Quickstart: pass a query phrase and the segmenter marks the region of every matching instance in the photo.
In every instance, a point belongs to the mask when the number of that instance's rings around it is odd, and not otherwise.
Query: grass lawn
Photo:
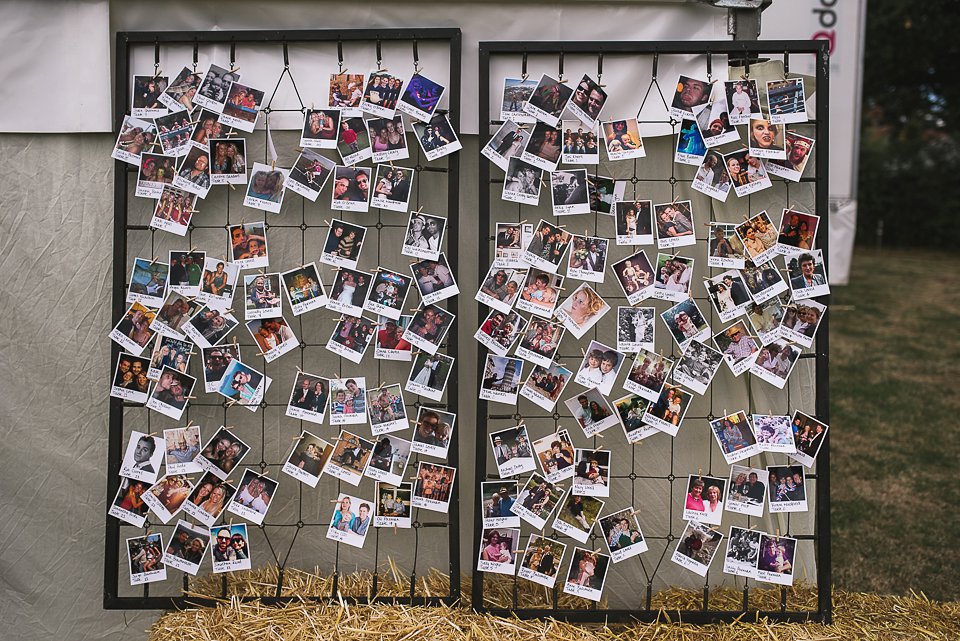
[[[941,600],[960,600],[960,555],[955,537],[960,529],[960,395],[956,387],[960,381],[960,255],[917,251],[871,250],[856,248],[849,286],[835,288],[830,316],[833,571],[836,585],[845,589],[903,594],[912,589]]]

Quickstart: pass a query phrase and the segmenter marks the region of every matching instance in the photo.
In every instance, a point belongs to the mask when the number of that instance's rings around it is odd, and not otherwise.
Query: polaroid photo
[[[380,328],[376,336],[374,352],[375,359],[383,360],[402,361],[408,362],[412,360],[412,345],[401,337],[412,320],[412,315],[402,315],[397,319],[393,319],[383,316],[378,316],[377,320]]]
[[[233,360],[240,360],[239,345],[235,342],[226,345],[201,348],[205,393],[212,393],[217,391],[224,374]]]
[[[232,259],[232,263],[240,269],[249,269],[269,267],[268,248],[266,233],[266,223],[262,222],[234,224],[227,226],[228,241],[228,250]],[[274,293],[279,295],[279,288]]]
[[[788,455],[793,459],[810,468],[816,460],[820,448],[830,426],[802,412],[795,410],[792,426],[795,443],[796,452]]]
[[[702,163],[707,150],[707,147],[701,134],[696,120],[685,118],[680,122],[674,158],[675,163],[695,166],[699,167]]]
[[[798,361],[801,352],[800,348],[783,339],[778,340],[762,347],[750,368],[750,373],[782,390],[790,374]]]
[[[618,313],[617,326],[617,352],[637,352],[641,350],[653,350],[655,333],[655,307],[627,307],[621,306],[616,309]]]
[[[583,283],[555,310],[556,317],[562,322],[564,326],[575,338],[580,339],[612,308],[589,284]]]
[[[124,353],[119,354],[110,392],[110,396],[134,403],[143,404],[147,402],[150,382],[149,371],[151,359],[145,357]]]
[[[366,392],[367,398],[368,415],[371,426],[372,435],[376,436],[405,429],[409,426],[400,383],[384,385],[378,388],[371,389]],[[407,455],[409,455],[409,447],[407,447]],[[395,482],[399,483],[402,479]],[[374,454],[376,458],[376,449]]]
[[[429,121],[432,117],[438,106],[445,91],[444,86],[428,78],[423,73],[418,72],[413,74],[396,104],[396,110],[407,114],[421,121]]]
[[[527,320],[515,311],[504,313],[493,309],[474,335],[475,339],[496,355],[505,356],[518,337],[525,336]],[[517,355],[528,360],[531,360],[522,356],[518,351]]]
[[[436,305],[427,305],[418,309],[407,328],[403,332],[402,338],[414,346],[432,355],[439,350],[447,333],[454,323],[456,316],[450,312]]]
[[[338,134],[340,127],[341,117],[347,117],[338,109],[316,109],[312,108],[305,111],[303,127],[301,131],[300,147],[310,149],[333,149],[337,147]]]
[[[168,156],[143,151],[140,156],[139,171],[135,193],[137,197],[156,199],[160,198],[166,186],[172,186],[176,172],[176,157]]]
[[[537,205],[539,201],[543,170],[514,156],[509,158],[501,196],[504,201],[514,202],[529,205]]]
[[[412,497],[413,487],[412,483],[399,483],[395,485],[383,482],[377,482],[375,494],[379,499],[375,507],[374,522],[374,527],[412,528]]]
[[[563,543],[542,536],[538,534],[531,534],[518,572],[518,576],[550,589],[554,588],[559,570],[567,546]]]
[[[245,320],[266,318],[279,316],[282,311],[282,304],[280,294],[280,274],[275,273],[271,274],[247,274],[243,276],[245,299]]]
[[[526,398],[547,411],[553,410],[559,397],[566,385],[572,378],[573,373],[559,364],[550,363],[546,365],[536,364],[520,391],[520,395]]]
[[[793,182],[799,182],[801,178],[807,163],[812,154],[815,140],[791,131],[786,131],[785,138],[785,159],[770,159],[765,162],[765,167],[770,175],[777,176]]]
[[[820,220],[819,216],[789,209],[784,209],[782,216],[777,242],[779,253],[788,256],[812,250],[814,245]]]
[[[378,69],[370,72],[367,77],[367,82],[360,104],[361,111],[382,118],[393,118],[403,89],[404,82],[400,77]]]
[[[309,263],[280,274],[287,297],[294,315],[298,316],[308,311],[326,306],[328,302],[318,271],[314,263]]]
[[[210,145],[211,140],[223,137],[225,127],[218,122],[219,114],[211,110],[202,108],[198,110],[198,114],[193,115],[192,130],[189,136],[189,141],[191,145],[198,146],[207,151],[211,152],[211,160],[213,160],[213,149]],[[243,158],[239,157],[239,168],[243,165]],[[213,162],[211,162],[211,174],[213,171]],[[242,139],[238,139],[242,143]]]
[[[574,448],[569,432],[565,429],[558,429],[556,433],[545,436],[533,442],[534,452],[546,479],[551,483],[556,483],[573,477],[574,471]]]
[[[411,452],[411,442],[394,435],[384,435],[378,437],[369,463],[365,471],[365,475],[378,481],[390,483],[396,485],[403,482],[403,477]]]
[[[345,379],[339,378],[329,378],[330,421],[331,425],[342,425],[365,424],[367,420],[365,397],[366,393],[366,380],[364,376]]]
[[[316,202],[317,198],[336,167],[336,162],[310,149],[304,149],[300,154],[290,170],[284,182],[285,188],[306,198],[312,202]]]
[[[652,435],[661,431],[642,422],[650,401],[638,395],[632,394],[615,400],[614,405],[622,428],[629,444],[635,444]]]
[[[574,380],[578,384],[590,389],[595,388],[604,396],[610,395],[621,367],[626,359],[626,355],[598,341],[592,340],[587,347],[579,369]]]
[[[530,524],[537,530],[543,530],[550,515],[564,494],[564,489],[555,484],[550,482],[538,473],[534,472],[521,490],[516,502],[512,508],[513,512]]]
[[[201,348],[210,348],[224,340],[227,335],[239,324],[238,320],[231,314],[204,305],[183,325],[183,333]]]
[[[554,172],[560,160],[562,150],[561,133],[559,126],[547,124],[543,122],[538,122],[533,125],[530,136],[521,155],[522,161],[547,172]]]
[[[723,83],[726,101],[729,106],[729,120],[731,125],[747,125],[752,116],[761,116],[759,93],[756,80],[741,79],[728,81]]]
[[[238,279],[240,267],[234,263],[225,261],[216,257],[206,256],[204,261],[200,291],[195,298],[209,307],[223,310],[231,306]]]
[[[758,337],[751,335],[744,320],[741,319],[713,336],[713,341],[722,354],[724,360],[734,375],[739,376],[751,368],[759,354],[761,347],[756,340]]]
[[[373,283],[369,290],[368,296],[363,305],[364,310],[395,320],[400,318],[404,303],[412,282],[411,277],[380,267],[373,275]]]
[[[200,426],[191,424],[187,426],[163,430],[163,440],[164,446],[163,457],[167,474],[190,474],[203,471],[201,467],[195,460],[201,449],[201,441]]]
[[[749,124],[748,146],[750,155],[756,158],[786,160],[785,133],[783,125],[774,124],[760,116],[751,116]]]
[[[501,528],[484,528],[482,532],[480,549],[478,553],[478,560],[477,571],[500,574],[514,575],[516,568],[516,556],[519,544],[520,528]]]
[[[142,496],[149,486],[148,483],[121,477],[118,491],[108,510],[108,515],[139,528],[144,526],[148,510],[146,503],[142,500]]]
[[[756,156],[749,149],[742,149],[723,155],[726,169],[731,178],[734,190],[738,197],[743,197],[757,192],[772,186],[764,164],[760,158]]]
[[[604,505],[604,501],[590,496],[575,495],[569,490],[561,502],[552,526],[554,531],[569,536],[581,543],[586,543]]]
[[[754,303],[747,308],[746,316],[753,330],[763,345],[769,344],[781,337],[781,322],[790,303],[790,294],[782,294],[769,299],[761,304]]]
[[[710,427],[727,464],[732,464],[758,454],[761,450],[744,411],[739,411],[732,414],[710,421]]]
[[[249,452],[251,448],[225,426],[221,426],[195,458],[195,462],[206,472],[210,472],[224,481]]]
[[[759,556],[761,531],[734,526],[730,526],[728,543],[724,559],[723,573],[749,578],[757,579],[757,564]]]
[[[728,491],[724,508],[730,512],[756,517],[763,517],[764,499],[767,493],[767,475],[764,469],[734,464],[730,469],[730,475],[728,481]]]
[[[200,125],[191,121],[191,117],[189,113],[181,111],[155,118],[155,122],[158,142],[162,153],[167,156],[180,157],[186,155],[191,146],[190,142],[195,125]],[[202,149],[208,149],[206,144],[198,145]]]
[[[726,323],[744,314],[746,310],[753,302],[742,276],[738,270],[730,269],[715,276],[704,279],[704,285],[709,298],[721,321]]]
[[[191,575],[196,576],[201,562],[210,543],[210,529],[202,528],[183,520],[178,520],[162,558],[162,562],[168,566],[184,571]]]
[[[578,120],[562,120],[563,146],[561,156],[561,161],[566,164],[599,165],[599,127],[595,124],[586,127]]]
[[[595,450],[575,448],[575,471],[571,490],[574,495],[600,497],[608,497],[610,488],[611,452],[607,450]]]
[[[261,356],[269,363],[299,346],[299,342],[289,325],[282,316],[277,316],[250,320],[245,323],[247,329],[259,348]]]
[[[696,240],[694,228],[695,224],[691,201],[686,200],[654,205],[654,219],[656,223],[657,247],[663,249],[692,245],[696,244]]]
[[[792,295],[795,301],[822,296],[830,294],[830,290],[822,250],[817,249],[799,253],[785,258]]]
[[[500,120],[504,121],[511,120],[516,123],[534,123],[537,119],[526,112],[524,106],[529,100],[538,85],[538,81],[534,79],[505,77],[500,107]]]
[[[408,223],[401,251],[402,255],[425,259],[438,260],[439,258],[447,220],[443,217],[411,211],[409,215]]]
[[[635,201],[618,201],[614,203],[616,231],[616,245],[645,245],[653,243],[652,207],[652,200],[637,200]]]
[[[483,528],[520,527],[520,518],[510,510],[518,497],[519,484],[517,480],[505,479],[503,480],[481,482],[481,492],[482,520]]]
[[[642,158],[646,156],[644,144],[640,134],[638,121],[635,117],[630,119],[609,121],[602,123],[601,128],[603,132],[607,157],[611,161]]]
[[[584,281],[602,283],[604,279],[604,273],[609,245],[609,240],[604,238],[588,236],[574,235],[572,239],[572,245],[568,256],[567,273],[568,277]]]
[[[345,117],[340,121],[338,141],[336,146],[344,167],[350,167],[358,163],[372,158],[372,150],[370,136],[365,123],[362,117],[349,118]]]
[[[694,108],[696,120],[703,142],[708,149],[739,140],[739,134],[735,127],[730,121],[727,101],[723,95],[712,101]]]
[[[159,446],[160,438],[133,430],[130,435],[120,469],[120,476],[152,484],[156,481],[164,454],[164,450]]]
[[[741,273],[755,303],[761,304],[788,291],[788,284],[772,260],[753,266],[747,266]]]
[[[673,373],[673,378],[675,382],[688,388],[699,395],[704,395],[723,361],[723,354],[697,339],[688,344],[681,358],[677,363]]]
[[[710,99],[712,84],[707,81],[680,74],[676,86],[670,107],[670,117],[680,120],[686,118],[691,119],[695,117],[693,112],[694,108],[707,103]]]
[[[571,413],[588,438],[599,434],[618,423],[618,417],[611,408],[607,400],[595,387],[565,400],[564,404]]]
[[[168,366],[164,366],[157,382],[153,386],[145,406],[175,420],[180,420],[187,403],[187,397],[192,394],[196,380],[195,378]]]
[[[236,524],[228,523],[212,529],[211,533],[216,536],[211,549],[212,565],[213,574],[220,573],[247,570],[251,569],[251,552],[249,546],[249,537],[246,524]]]
[[[431,463],[419,462],[412,500],[413,507],[444,513],[448,513],[449,505],[452,495],[457,468]]]
[[[743,269],[745,265],[745,249],[736,231],[737,224],[711,221],[710,225],[708,260],[708,267],[714,268]]]
[[[522,260],[533,267],[553,273],[557,272],[562,261],[563,256],[572,238],[572,234],[546,221],[541,219],[529,243],[521,255]]]
[[[692,296],[661,313],[660,316],[681,351],[685,350],[690,343],[695,340],[703,342],[708,340],[711,335],[710,326]]]
[[[147,374],[149,379],[157,381],[164,366],[168,366],[179,372],[186,372],[194,345],[190,341],[163,336],[155,341]]]
[[[334,445],[331,454],[322,468],[322,472],[355,486],[359,485],[372,455],[375,443],[343,429]]]
[[[418,141],[427,161],[433,161],[460,150],[462,146],[451,124],[447,114],[437,114],[431,118],[429,122],[413,122],[412,126]]]
[[[567,104],[573,93],[573,89],[566,84],[544,73],[526,101],[522,106],[523,111],[538,120],[556,128]]]
[[[285,191],[284,185],[291,170],[280,167],[254,162],[249,183],[243,203],[244,206],[262,210],[271,213],[279,213],[281,208]]]
[[[359,364],[376,331],[376,323],[364,317],[341,316],[324,348],[355,363]]]
[[[808,118],[806,107],[804,88],[804,82],[802,78],[792,78],[790,79],[768,81],[766,85],[770,117],[770,121],[775,124],[787,124],[807,122]]]
[[[446,459],[456,420],[456,414],[446,412],[438,409],[419,406],[411,448],[413,452],[443,459]]]
[[[397,115],[392,118],[373,118],[366,121],[368,136],[371,143],[371,158],[373,163],[389,163],[393,161],[407,159],[409,155],[402,116]]]
[[[757,565],[757,580],[759,581],[789,586],[793,586],[794,561],[797,548],[797,539],[788,537],[775,536],[763,532],[760,537],[759,554]]]
[[[608,215],[614,215],[614,204],[623,200],[626,189],[627,180],[617,180],[607,177],[595,175],[588,178],[588,188],[592,212]]]
[[[565,169],[554,171],[550,173],[553,215],[558,216],[590,213],[590,205],[587,187],[587,169]]]
[[[319,424],[323,423],[329,397],[329,379],[300,371],[295,378],[285,414],[286,416]]]
[[[640,511],[631,507],[608,515],[599,519],[599,525],[604,541],[614,564],[646,552],[648,548],[647,544],[641,532],[636,514]]]
[[[346,315],[361,316],[364,309],[364,305],[370,285],[374,279],[372,274],[351,269],[340,268],[337,272],[329,299],[326,304],[327,308]]]
[[[530,127],[520,125],[512,120],[506,120],[497,130],[485,146],[481,150],[481,154],[487,158],[502,170],[507,171],[509,158],[519,157],[528,143],[530,136]]]
[[[233,82],[240,79],[239,71],[227,69],[211,63],[201,81],[198,89],[193,98],[193,103],[218,114],[222,112],[227,100],[229,90]]]
[[[536,470],[536,465],[531,445],[525,425],[521,424],[516,426],[488,434],[494,459],[498,468],[499,476],[504,479]]]
[[[141,156],[145,149],[150,149],[157,138],[157,128],[154,123],[127,115],[123,120],[111,157],[135,166],[140,167]]]
[[[414,169],[394,166],[378,165],[374,190],[371,200],[370,206],[381,209],[403,212],[407,210],[415,171]]]
[[[691,184],[692,189],[725,203],[732,185],[732,181],[723,157],[717,150],[707,150]]]
[[[659,398],[666,379],[673,365],[673,360],[655,352],[651,349],[644,348],[637,351],[636,355],[623,385],[623,389],[638,395],[651,402],[656,402]]]
[[[545,368],[551,367],[555,355],[563,336],[565,330],[561,325],[553,323],[547,320],[533,319],[525,331],[521,330],[522,338],[516,350],[516,355],[538,366]],[[517,312],[513,312],[503,321],[508,323]],[[496,312],[491,312],[491,317],[488,317],[488,321],[492,319],[496,323]],[[487,323],[485,322],[480,331],[484,331]],[[519,320],[525,322],[523,318],[518,316]]]
[[[249,86],[234,81],[229,88],[225,104],[219,118],[219,122],[227,126],[249,133],[253,132],[264,98],[264,92]]]
[[[254,413],[258,409],[267,390],[272,382],[271,378],[264,376],[264,374],[237,360],[232,360],[226,370],[218,388],[217,393]]]
[[[356,269],[364,238],[367,231],[365,227],[353,224],[334,218],[330,223],[323,250],[318,262],[336,267],[345,267],[349,269]]]
[[[504,314],[510,313],[513,305],[517,300],[528,274],[528,269],[521,269],[499,268],[491,266],[481,284],[480,288],[475,296],[475,300]]]
[[[452,368],[455,359],[443,354],[430,355],[422,351],[416,355],[405,385],[404,390],[434,401],[440,401]]]
[[[751,414],[753,431],[761,452],[780,452],[794,455],[797,451],[790,417],[785,415],[774,415],[770,413],[766,415],[760,414]]]
[[[141,498],[155,515],[164,523],[168,523],[180,510],[187,497],[192,493],[194,486],[185,475],[165,475],[143,493]]]
[[[342,71],[330,75],[328,106],[339,110],[343,118],[362,117],[363,113],[360,107],[364,92],[365,83],[363,74],[349,74]]]
[[[796,303],[787,307],[780,327],[781,337],[808,348],[812,347],[816,333],[827,307],[811,299],[807,299]]]
[[[657,399],[649,405],[643,419],[645,423],[667,433],[674,438],[678,433],[680,424],[692,400],[692,394],[680,387],[665,382]]]
[[[206,472],[198,482],[196,486],[183,504],[182,510],[192,518],[203,523],[209,527],[213,526],[216,520],[223,512],[236,493],[236,488],[231,485],[211,472]]]
[[[193,110],[193,100],[201,83],[201,76],[185,65],[174,79],[157,98],[171,112],[185,111],[189,113]]]
[[[523,372],[523,362],[520,358],[504,357],[488,354],[486,358],[483,376],[481,382],[479,399],[512,405],[516,405]]]
[[[196,201],[196,195],[174,188],[169,185],[164,185],[160,194],[150,222],[150,228],[169,232],[181,236],[186,236],[194,211],[194,205]],[[193,253],[203,255],[202,251]]]
[[[654,288],[650,296],[655,299],[671,301],[677,303],[691,298],[691,283],[694,267],[694,259],[676,255],[658,253],[656,269],[654,273]]]
[[[805,471],[803,466],[795,465],[793,466],[770,466],[766,468],[768,475],[768,501],[770,513],[806,512],[808,508],[805,487]]]
[[[779,235],[776,227],[772,222],[768,214],[764,210],[737,226],[737,233],[744,247],[746,254],[755,266],[768,262],[781,253],[778,247],[778,239]]]
[[[253,469],[247,468],[244,472],[237,492],[227,507],[227,511],[243,518],[257,525],[261,525],[269,508],[272,499],[276,494],[278,482],[264,474],[258,474]]]
[[[410,264],[410,270],[414,277],[423,305],[430,305],[460,294],[453,274],[442,251],[437,259],[426,259]]]
[[[597,602],[601,600],[606,577],[610,562],[610,556],[599,552],[576,547],[571,562],[564,585],[563,592],[575,596]]]
[[[607,93],[600,84],[585,74],[571,95],[566,107],[577,119],[589,128],[596,128],[600,114],[607,100]]]
[[[144,536],[134,537],[126,539],[130,577],[130,584],[134,586],[167,580],[166,567],[162,561],[163,540],[161,533],[149,533]]]
[[[721,522],[724,504],[726,479],[696,475],[689,475],[686,491],[685,502],[683,513],[683,519],[690,521],[696,521],[704,524],[717,525]]]
[[[167,114],[169,110],[159,98],[166,90],[169,84],[168,76],[134,75],[131,102],[131,116],[135,118],[153,118]]]
[[[519,297],[516,302],[516,309],[547,319],[552,318],[560,293],[563,289],[564,277],[554,273],[531,267],[527,272],[526,281]]]

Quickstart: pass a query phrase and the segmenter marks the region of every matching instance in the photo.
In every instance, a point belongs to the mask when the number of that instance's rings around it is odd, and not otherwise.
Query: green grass
[[[902,594],[914,589],[941,600],[960,600],[960,422],[960,256],[931,252],[886,250],[877,252],[858,248],[854,257],[849,286],[835,288],[830,314],[831,463],[833,570],[836,586],[852,590]]]

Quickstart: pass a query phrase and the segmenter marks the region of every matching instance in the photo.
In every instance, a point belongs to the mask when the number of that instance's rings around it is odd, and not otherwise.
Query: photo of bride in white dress
[[[337,274],[328,304],[328,308],[351,315],[358,316],[362,313],[362,309],[373,275],[354,270],[341,268]]]

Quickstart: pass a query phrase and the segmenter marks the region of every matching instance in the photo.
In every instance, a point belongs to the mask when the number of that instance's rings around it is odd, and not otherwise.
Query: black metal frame
[[[479,63],[479,149],[502,121],[490,117],[491,89],[490,64],[492,56],[512,56],[525,74],[528,54],[549,54],[558,56],[561,76],[564,56],[597,56],[601,62],[604,54],[653,56],[653,76],[648,94],[657,80],[657,57],[668,55],[704,55],[709,76],[713,55],[723,55],[742,64],[758,60],[760,55],[783,55],[786,64],[790,53],[816,56],[816,119],[809,121],[815,124],[817,151],[814,178],[803,178],[801,182],[815,182],[815,212],[822,218],[815,241],[826,257],[828,250],[828,169],[829,49],[825,41],[795,41],[529,42],[480,42]],[[816,610],[787,609],[787,588],[780,589],[780,609],[765,611],[750,608],[749,589],[744,581],[742,608],[737,610],[715,610],[709,608],[709,574],[704,586],[701,609],[665,611],[653,606],[653,575],[643,568],[648,583],[636,585],[638,594],[645,592],[644,606],[632,609],[575,609],[558,607],[558,598],[563,578],[559,575],[549,603],[554,607],[518,607],[517,577],[514,577],[512,607],[485,604],[483,572],[474,572],[472,584],[473,609],[498,615],[525,618],[549,617],[578,622],[608,622],[653,621],[666,614],[669,620],[700,624],[761,616],[780,621],[820,621],[829,623],[832,619],[829,476],[829,440],[825,440],[819,453],[815,472],[805,477],[817,483],[814,534],[789,534],[789,514],[787,535],[814,542],[816,552],[818,601]],[[489,233],[488,242],[481,242],[479,254],[479,274],[482,279],[490,264],[490,246],[494,240],[491,217],[491,184],[502,184],[502,179],[491,179],[490,162],[482,156],[479,160],[479,223],[481,234]],[[823,317],[813,350],[800,357],[814,359],[816,370],[816,418],[829,423],[828,370],[829,318]],[[476,472],[475,496],[480,496],[482,481],[500,479],[495,473],[487,475],[489,447],[487,440],[489,419],[513,420],[512,425],[524,418],[521,414],[489,414],[487,401],[478,401],[475,456]],[[665,536],[645,536],[649,540],[667,540],[664,556],[673,552],[673,503],[670,499],[670,532]],[[474,550],[481,549],[482,507],[477,508],[474,523]],[[672,445],[669,477],[632,473],[619,478],[655,478],[675,481]],[[490,308],[478,303],[478,319],[484,319]],[[478,358],[478,381],[483,379],[484,358]],[[670,124],[676,137],[678,121],[670,119],[655,122]],[[674,196],[679,181],[671,171],[671,192]],[[522,205],[516,205],[517,221],[523,220]],[[635,162],[632,182],[638,182]],[[554,412],[552,419],[558,423],[561,414]],[[686,421],[717,417],[688,417]],[[579,362],[580,354],[567,355]],[[818,299],[829,305],[828,297]]]
[[[195,64],[199,45],[231,45],[231,61],[237,45],[271,44],[282,46],[284,69],[277,84],[290,72],[287,51],[287,43],[322,43],[339,46],[344,42],[366,42],[380,50],[380,41],[411,41],[416,59],[417,42],[440,42],[449,45],[450,77],[448,87],[449,107],[446,111],[455,130],[459,130],[460,90],[461,31],[457,28],[426,28],[422,29],[370,29],[124,32],[116,33],[115,66],[115,123],[117,131],[129,109],[131,74],[131,48],[155,46],[158,64],[160,46],[193,44]],[[286,557],[277,557],[278,578],[274,595],[237,597],[244,601],[257,600],[267,605],[302,600],[319,602],[380,603],[415,605],[451,605],[460,599],[460,555],[459,502],[455,493],[451,498],[446,522],[430,517],[424,522],[413,519],[417,543],[420,527],[446,527],[448,532],[449,558],[449,589],[447,594],[427,595],[417,588],[416,562],[419,545],[414,546],[412,572],[409,578],[409,593],[405,596],[384,596],[378,592],[376,560],[374,565],[372,588],[368,596],[340,595],[338,588],[339,569],[335,567],[330,595],[281,595]],[[122,548],[121,527],[132,528],[113,517],[106,516],[103,604],[105,609],[165,609],[218,604],[218,597],[227,597],[227,579],[223,574],[220,595],[208,597],[150,595],[149,584],[143,586],[142,596],[121,596],[119,590],[122,577],[118,567],[127,554]],[[137,169],[117,160],[115,164],[113,282],[112,315],[115,325],[126,311],[127,235],[130,231],[150,231],[146,225],[128,225],[128,201],[129,179],[136,181]],[[416,144],[411,147],[411,162],[416,158],[418,171],[447,173],[447,193],[448,243],[445,255],[452,270],[458,273],[459,199],[459,154],[448,155],[446,167],[422,166],[423,158]],[[109,398],[109,445],[107,463],[107,504],[112,503],[119,486],[119,470],[123,454],[124,409],[133,405],[116,398]],[[457,413],[457,396],[454,388],[446,394],[446,403],[416,402],[410,406],[444,407],[448,411]],[[447,354],[457,358],[458,330],[455,322],[449,331],[445,346]],[[452,434],[447,464],[457,468],[459,426]],[[268,104],[264,111],[268,124],[270,112],[301,112],[304,108],[280,109]],[[192,406],[223,407],[226,425],[227,403],[193,401]],[[299,228],[302,235],[307,228],[305,214],[301,225],[267,223],[272,227]],[[188,235],[198,228],[224,229],[223,225],[190,224]],[[376,229],[407,226],[405,217],[402,225],[384,223],[379,215]],[[322,348],[323,344],[300,343],[300,366],[306,347]],[[114,365],[121,350],[112,343],[110,368]],[[446,300],[446,308],[456,313],[458,297]],[[261,459],[261,471],[269,467],[277,469],[283,464],[268,464]],[[449,380],[455,380],[459,361],[455,361]],[[184,573],[183,592],[188,591],[190,577]],[[301,521],[287,525],[301,528],[310,525]],[[278,380],[277,384],[285,386],[288,380]],[[272,405],[264,400],[263,408]],[[460,479],[454,489],[459,492]],[[299,492],[302,507],[303,493]]]

